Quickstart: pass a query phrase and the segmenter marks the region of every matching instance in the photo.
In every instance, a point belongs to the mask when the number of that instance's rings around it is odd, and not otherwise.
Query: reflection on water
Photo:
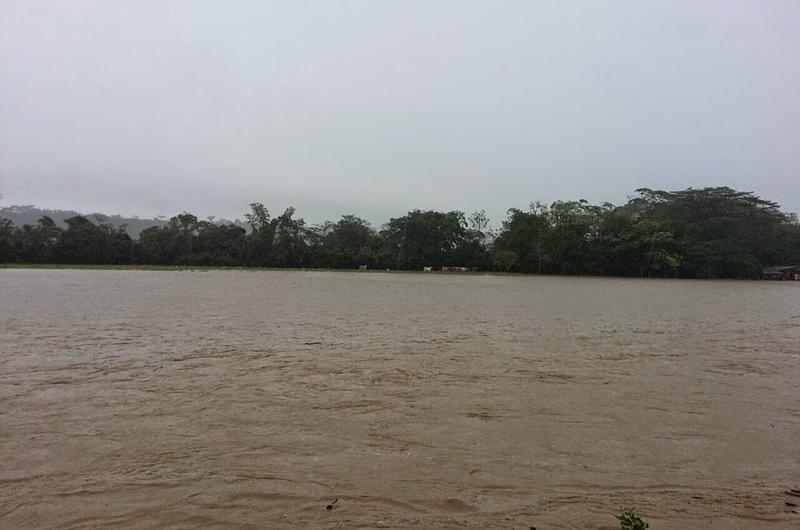
[[[464,527],[614,528],[613,514],[633,505],[659,528],[797,528],[800,517],[786,508],[784,491],[800,483],[800,285],[765,282],[724,282],[362,273],[0,270],[0,528],[371,527]]]

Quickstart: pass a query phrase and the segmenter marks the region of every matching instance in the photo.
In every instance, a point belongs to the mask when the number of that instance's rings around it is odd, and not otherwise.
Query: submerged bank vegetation
[[[466,267],[472,270],[558,274],[705,278],[759,278],[763,266],[800,262],[800,227],[795,216],[782,212],[777,204],[750,193],[721,187],[672,191],[642,189],[624,205],[591,204],[586,201],[557,201],[548,206],[535,202],[526,210],[512,208],[499,230],[492,229],[484,211],[467,215],[459,211],[443,212],[414,210],[375,229],[365,220],[350,214],[318,225],[309,225],[290,208],[274,218],[262,203],[252,203],[246,217],[249,230],[233,224],[201,220],[188,212],[173,217],[167,224],[142,231],[138,240],[131,239],[124,229],[76,216],[66,220],[66,228],[59,228],[52,219],[43,216],[36,225],[13,226],[9,220],[0,220],[0,262],[11,263],[299,267],[354,269],[361,267],[402,270],[420,270],[424,267]]]

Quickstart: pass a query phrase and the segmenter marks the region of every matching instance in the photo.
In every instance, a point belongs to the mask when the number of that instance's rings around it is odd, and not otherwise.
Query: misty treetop
[[[535,202],[526,210],[511,208],[500,230],[492,230],[483,210],[467,216],[461,211],[442,212],[414,210],[401,217],[393,218],[377,229],[353,214],[317,225],[308,225],[291,207],[274,217],[262,203],[253,203],[245,216],[249,230],[231,223],[201,220],[189,213],[178,214],[166,223],[142,230],[137,241],[130,238],[125,229],[77,215],[65,220],[64,229],[45,216],[35,225],[16,227],[8,220],[0,220],[0,262],[30,263],[194,265],[213,266],[288,267],[355,269],[361,267],[417,271],[425,267],[467,267],[474,270],[555,274],[713,278],[758,278],[763,266],[800,263],[800,227],[795,216],[781,212],[777,204],[748,193],[721,187],[674,191],[642,189],[624,205],[591,204],[586,201],[557,201],[548,206]]]

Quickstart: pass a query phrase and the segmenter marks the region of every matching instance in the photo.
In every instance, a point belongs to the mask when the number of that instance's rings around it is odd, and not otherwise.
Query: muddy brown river
[[[384,273],[229,271],[36,270],[0,269],[0,528],[30,528],[616,528],[615,513],[632,506],[654,529],[800,528],[800,499],[785,492],[800,488],[800,282],[695,281]]]

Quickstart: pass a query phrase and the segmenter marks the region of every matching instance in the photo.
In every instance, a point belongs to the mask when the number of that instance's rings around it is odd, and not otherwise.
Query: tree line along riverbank
[[[527,210],[512,208],[499,229],[492,229],[484,211],[472,213],[413,210],[376,228],[355,215],[344,215],[338,220],[310,226],[290,208],[274,217],[262,203],[252,203],[246,217],[248,229],[229,223],[201,220],[189,213],[178,214],[166,224],[145,229],[135,241],[124,229],[77,215],[66,220],[65,229],[46,216],[34,225],[15,226],[8,220],[0,220],[0,263],[253,267],[421,270],[426,267],[465,267],[470,270],[556,274],[704,278],[759,278],[764,266],[800,263],[800,226],[795,215],[782,212],[777,204],[750,193],[722,187],[671,191],[641,189],[623,205],[591,204],[586,201],[557,201],[548,205],[533,202]]]

